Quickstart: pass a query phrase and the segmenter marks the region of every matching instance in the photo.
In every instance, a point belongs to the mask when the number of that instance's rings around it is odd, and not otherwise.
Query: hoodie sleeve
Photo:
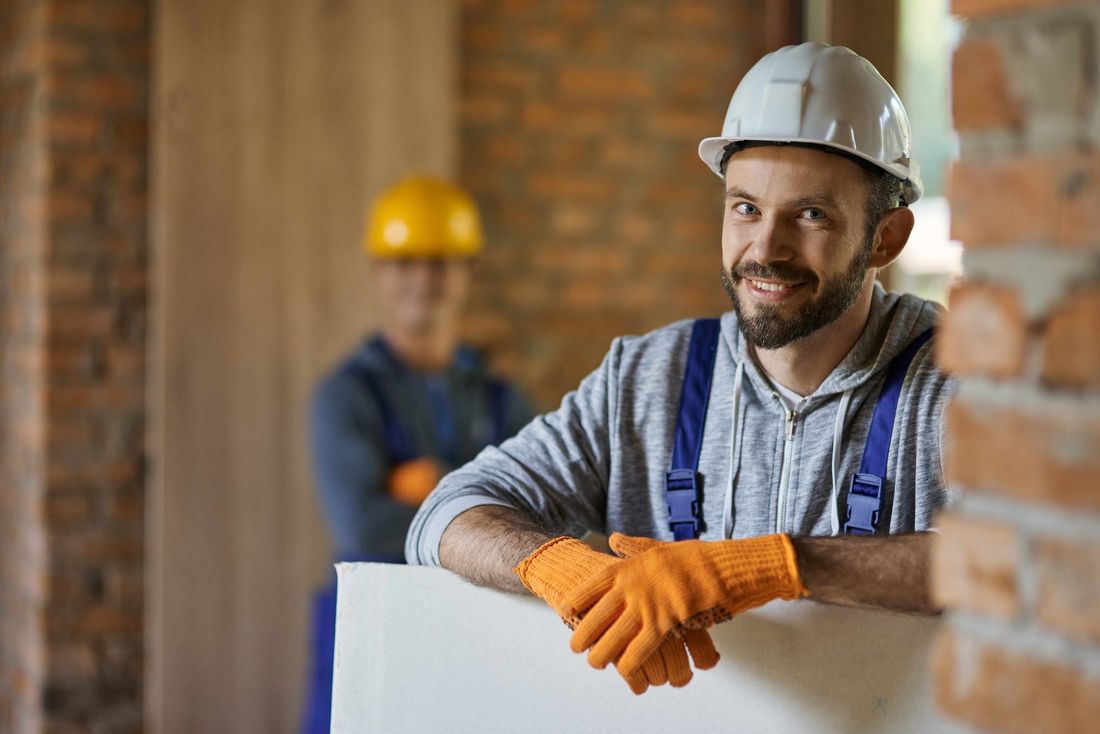
[[[515,436],[496,447],[486,448],[471,462],[446,476],[423,504],[411,524],[405,546],[406,559],[410,564],[439,566],[439,541],[450,522],[464,511],[480,505],[501,505],[521,511],[553,532],[570,532],[576,534],[588,529],[603,529],[605,522],[607,488],[610,470],[612,430],[618,395],[618,367],[621,360],[622,340],[616,339],[600,367],[585,378],[578,389],[566,395],[558,410],[535,418]]]

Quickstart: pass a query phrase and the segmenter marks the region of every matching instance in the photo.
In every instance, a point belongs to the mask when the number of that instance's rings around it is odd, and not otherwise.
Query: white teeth
[[[757,289],[765,291],[780,291],[788,289],[790,286],[779,284],[754,281],[751,281]]]

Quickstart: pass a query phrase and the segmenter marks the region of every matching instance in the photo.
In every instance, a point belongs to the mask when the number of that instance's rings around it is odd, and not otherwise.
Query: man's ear
[[[884,268],[896,259],[907,243],[915,222],[913,212],[908,207],[897,207],[888,211],[880,221],[876,230],[875,243],[869,263],[870,268]]]

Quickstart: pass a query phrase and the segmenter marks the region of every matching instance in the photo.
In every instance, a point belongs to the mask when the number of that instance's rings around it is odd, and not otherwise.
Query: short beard
[[[857,252],[846,270],[837,277],[827,280],[818,295],[803,305],[798,311],[788,318],[782,316],[778,305],[756,303],[754,315],[746,314],[735,286],[746,278],[800,281],[812,287],[820,281],[812,272],[784,263],[777,263],[767,266],[752,262],[740,264],[731,274],[723,264],[721,268],[721,280],[737,315],[740,328],[747,341],[756,348],[768,350],[779,349],[807,336],[834,322],[855,303],[862,289],[872,248],[868,241]]]

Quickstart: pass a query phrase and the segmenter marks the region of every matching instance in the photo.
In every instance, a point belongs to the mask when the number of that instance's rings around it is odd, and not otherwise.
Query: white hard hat
[[[919,199],[922,189],[918,166],[912,158],[910,124],[905,110],[897,94],[870,62],[847,48],[816,43],[783,47],[766,55],[748,71],[731,98],[720,137],[705,138],[699,145],[699,157],[721,177],[725,149],[730,143],[742,141],[793,142],[826,146],[861,159],[901,179],[905,202],[910,204]]]

